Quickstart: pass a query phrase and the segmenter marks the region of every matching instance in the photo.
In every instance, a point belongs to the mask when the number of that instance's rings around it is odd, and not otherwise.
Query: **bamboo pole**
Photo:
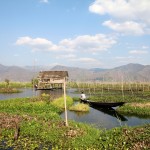
[[[142,85],[143,89],[143,94],[145,90],[144,84],[145,82],[144,80]]]
[[[67,112],[66,99],[66,86],[65,77],[64,79],[64,99],[65,111],[65,123],[67,127],[68,125]]]
[[[124,82],[123,75],[122,78],[122,96],[124,101],[124,85],[123,80]]]
[[[96,83],[94,83],[94,95],[95,93],[95,89]]]

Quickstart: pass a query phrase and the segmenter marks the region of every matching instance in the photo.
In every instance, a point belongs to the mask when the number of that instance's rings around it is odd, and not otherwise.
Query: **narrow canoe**
[[[35,90],[53,90],[53,88],[35,88]]]
[[[87,100],[81,100],[81,102],[86,103],[87,103],[92,106],[102,107],[105,108],[109,108],[114,107],[121,106],[125,104],[125,102],[98,102]]]

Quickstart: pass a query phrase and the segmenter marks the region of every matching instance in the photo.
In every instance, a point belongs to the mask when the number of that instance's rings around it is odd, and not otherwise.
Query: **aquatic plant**
[[[0,93],[8,93],[6,94],[11,93],[19,93],[23,91],[20,90],[15,88],[7,87],[5,88],[0,88]]]
[[[10,81],[12,82],[9,81],[9,87],[14,88],[29,88],[33,87],[32,84],[33,83],[27,82],[14,82]],[[0,82],[0,88],[5,88],[6,86],[6,82]]]
[[[134,150],[141,149],[149,149],[150,145],[149,143],[150,139],[150,124],[142,126],[134,127],[123,126],[109,130],[105,130],[97,129],[93,127],[86,124],[80,123],[75,122],[70,120],[67,128],[63,119],[61,119],[60,114],[63,110],[64,104],[64,99],[63,97],[56,99],[51,102],[47,103],[47,99],[49,99],[48,95],[44,95],[39,97],[25,98],[20,98],[5,100],[0,101],[0,149],[28,149],[32,150],[37,149],[57,149],[61,150],[68,149],[73,149],[82,150],[86,149],[93,150],[114,149],[118,150],[123,149],[130,149]],[[125,107],[128,107],[127,113],[130,111],[145,112],[145,114],[149,112],[148,102],[142,96],[142,92],[148,97],[148,91],[145,91],[146,87],[143,91],[139,91],[135,94],[131,94],[131,91],[124,92],[124,99],[129,102],[124,106],[119,108],[122,112],[126,110]],[[116,91],[105,89],[107,86],[103,84],[103,92],[95,88],[95,92],[91,85],[90,84],[90,92],[94,94],[95,93],[95,97],[101,97],[102,100],[110,100],[114,101],[117,99],[121,100],[121,97],[118,85],[115,85]],[[16,130],[15,122],[20,130],[18,137],[15,141],[14,137]],[[69,108],[73,103],[72,98],[67,96],[67,107]],[[98,89],[100,85],[96,85],[92,86],[97,86]],[[85,88],[85,85],[82,85],[82,88]],[[110,91],[112,95],[108,95]],[[100,94],[100,96],[96,96],[96,94]],[[108,87],[111,88],[111,85]],[[89,89],[86,90],[89,91]],[[141,111],[138,110],[141,109]]]
[[[148,102],[137,103],[133,102],[135,103],[128,103],[125,105],[121,107],[119,107],[118,106],[117,111],[125,115],[132,116],[147,117],[149,117],[150,119],[150,103]]]
[[[78,103],[74,105],[70,107],[69,106],[69,110],[75,111],[86,112],[90,110],[90,109],[89,105],[81,103]]]
[[[53,105],[59,108],[64,109],[64,97],[60,97],[60,98],[55,99],[50,103]],[[71,106],[73,104],[73,100],[70,96],[66,96],[66,102],[67,100],[66,104],[67,102],[67,107]]]

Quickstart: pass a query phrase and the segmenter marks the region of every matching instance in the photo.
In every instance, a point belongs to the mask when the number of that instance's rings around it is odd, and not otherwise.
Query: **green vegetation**
[[[24,98],[20,98],[0,101],[0,137],[0,149],[8,149],[12,147],[15,149],[28,149],[32,150],[39,149],[51,149],[56,150],[73,149],[82,150],[86,149],[93,150],[114,149],[118,150],[123,149],[130,149],[134,150],[139,149],[148,149],[150,145],[149,146],[150,136],[150,125],[132,128],[126,127],[115,128],[111,130],[99,130],[85,124],[69,121],[69,125],[70,126],[66,127],[64,122],[59,115],[62,111],[63,105],[63,98],[55,99],[57,100],[47,103],[49,97],[44,94],[40,97]],[[72,104],[72,99],[67,95],[67,107],[69,108]],[[18,131],[18,137],[16,138],[15,136]],[[62,105],[58,105],[59,102]]]
[[[101,150],[105,149],[110,150],[119,150],[121,149],[126,150],[149,149],[150,145],[150,124],[145,125],[137,127],[124,127],[114,128],[110,130],[101,130],[85,124],[72,121],[69,121],[69,127],[66,126],[64,120],[60,117],[60,113],[64,112],[64,99],[65,98],[61,97],[52,101],[51,95],[43,94],[39,97],[25,98],[19,98],[7,100],[0,101],[0,149],[21,149],[25,150],[28,149],[33,150],[38,149],[67,150],[71,149],[78,150]],[[122,86],[122,84],[113,84],[115,85],[98,83],[90,84],[88,83],[84,84],[74,83],[73,86],[77,88],[77,92],[84,90],[91,100],[100,101],[110,102],[119,101],[123,101],[128,102],[123,106],[116,110],[124,114],[138,115],[150,117],[150,105],[148,101],[150,99],[150,95],[149,84],[127,84],[127,83]],[[79,104],[73,105],[75,100],[79,100],[79,98],[72,98],[67,95],[67,108],[71,110],[80,111],[84,109],[88,110],[90,106],[83,104]],[[13,83],[9,82],[9,87],[32,87],[32,84],[18,83]],[[8,87],[8,84],[4,83],[0,83],[0,87]]]
[[[150,83],[146,82],[69,82],[67,85],[70,87],[79,89],[77,90],[79,91],[91,91],[91,93],[106,91],[123,91],[121,90],[125,91],[136,92],[141,91],[145,92],[143,91],[150,91]]]
[[[92,133],[94,133],[94,138],[96,134],[98,139],[99,134],[99,130],[90,127],[86,125],[80,124],[73,122],[69,122],[69,127],[66,127],[64,122],[59,115],[62,111],[62,107],[56,107],[54,102],[49,103],[45,102],[45,94],[44,96],[38,97],[28,98],[24,98],[20,99],[20,98],[2,101],[0,103],[0,118],[2,121],[0,125],[1,129],[0,134],[0,141],[5,141],[6,143],[5,147],[14,147],[17,149],[27,149],[25,148],[32,149],[38,148],[41,146],[47,148],[51,146],[55,149],[61,149],[77,147],[82,146],[82,139],[86,133],[90,133],[84,140],[85,143],[87,138],[93,142],[92,137]],[[20,134],[17,140],[14,143],[14,136],[16,129],[15,124],[20,127]],[[67,107],[71,106],[70,105],[71,98],[67,96]],[[60,102],[64,98],[60,98],[55,100]],[[86,148],[87,146],[83,144],[83,148]],[[1,145],[1,147],[5,145]]]
[[[6,88],[0,88],[0,93],[18,93],[22,92],[22,91],[15,88],[11,88],[10,87]]]
[[[70,81],[69,86],[78,88],[77,89],[77,92],[81,92],[82,90],[88,95],[88,99],[93,100],[91,101],[106,102],[126,102],[126,104],[124,106],[117,108],[117,111],[121,113],[121,114],[130,115],[134,115],[144,117],[150,117],[150,106],[149,102],[150,98],[150,84],[148,83],[71,83]],[[73,99],[78,99],[76,98],[75,98]]]
[[[64,97],[59,97],[61,98],[56,99],[51,102],[51,104],[61,109],[64,109]],[[73,99],[71,97],[67,96],[66,95],[67,107],[68,107],[72,105],[73,105]]]
[[[150,117],[150,102],[135,103],[134,102],[132,103],[128,103],[125,105],[121,107],[117,108],[117,111],[121,113],[121,114],[133,116],[146,117]]]
[[[5,79],[6,85],[8,87],[10,82],[9,79]]]
[[[70,107],[69,110],[83,112],[88,112],[90,109],[88,105],[87,104],[79,103],[77,104],[76,104]]]
[[[9,94],[14,93],[16,93],[23,92],[19,89],[22,88],[31,88],[32,86],[32,84],[27,82],[10,82],[10,80],[9,79],[5,79],[5,82],[0,82],[0,93],[11,93]]]
[[[118,150],[122,149],[123,150],[148,150],[150,146],[150,142],[149,144],[150,138],[150,125],[146,125],[142,127],[125,127],[115,128],[111,130],[108,130],[100,134],[99,141],[99,149],[104,149],[111,150],[113,149]]]
[[[0,82],[0,88],[4,88],[8,87],[13,88],[31,88],[33,86],[32,83],[28,82],[10,82],[9,80],[9,85],[7,81],[6,83],[7,80],[4,82]]]

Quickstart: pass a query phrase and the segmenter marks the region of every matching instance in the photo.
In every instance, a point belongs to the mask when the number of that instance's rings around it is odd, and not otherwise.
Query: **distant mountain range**
[[[150,80],[150,65],[133,64],[129,64],[121,66],[111,69],[94,68],[88,69],[73,67],[62,66],[58,65],[52,68],[48,66],[47,67],[39,66],[28,66],[24,67],[12,66],[5,66],[0,64],[0,81],[5,81],[3,80],[8,79],[11,81],[19,81],[21,82],[30,81],[34,78],[32,77],[36,77],[39,71],[52,70],[64,71],[68,71],[69,75],[69,80],[76,81],[115,81],[123,81],[125,82],[130,81],[149,82]]]

